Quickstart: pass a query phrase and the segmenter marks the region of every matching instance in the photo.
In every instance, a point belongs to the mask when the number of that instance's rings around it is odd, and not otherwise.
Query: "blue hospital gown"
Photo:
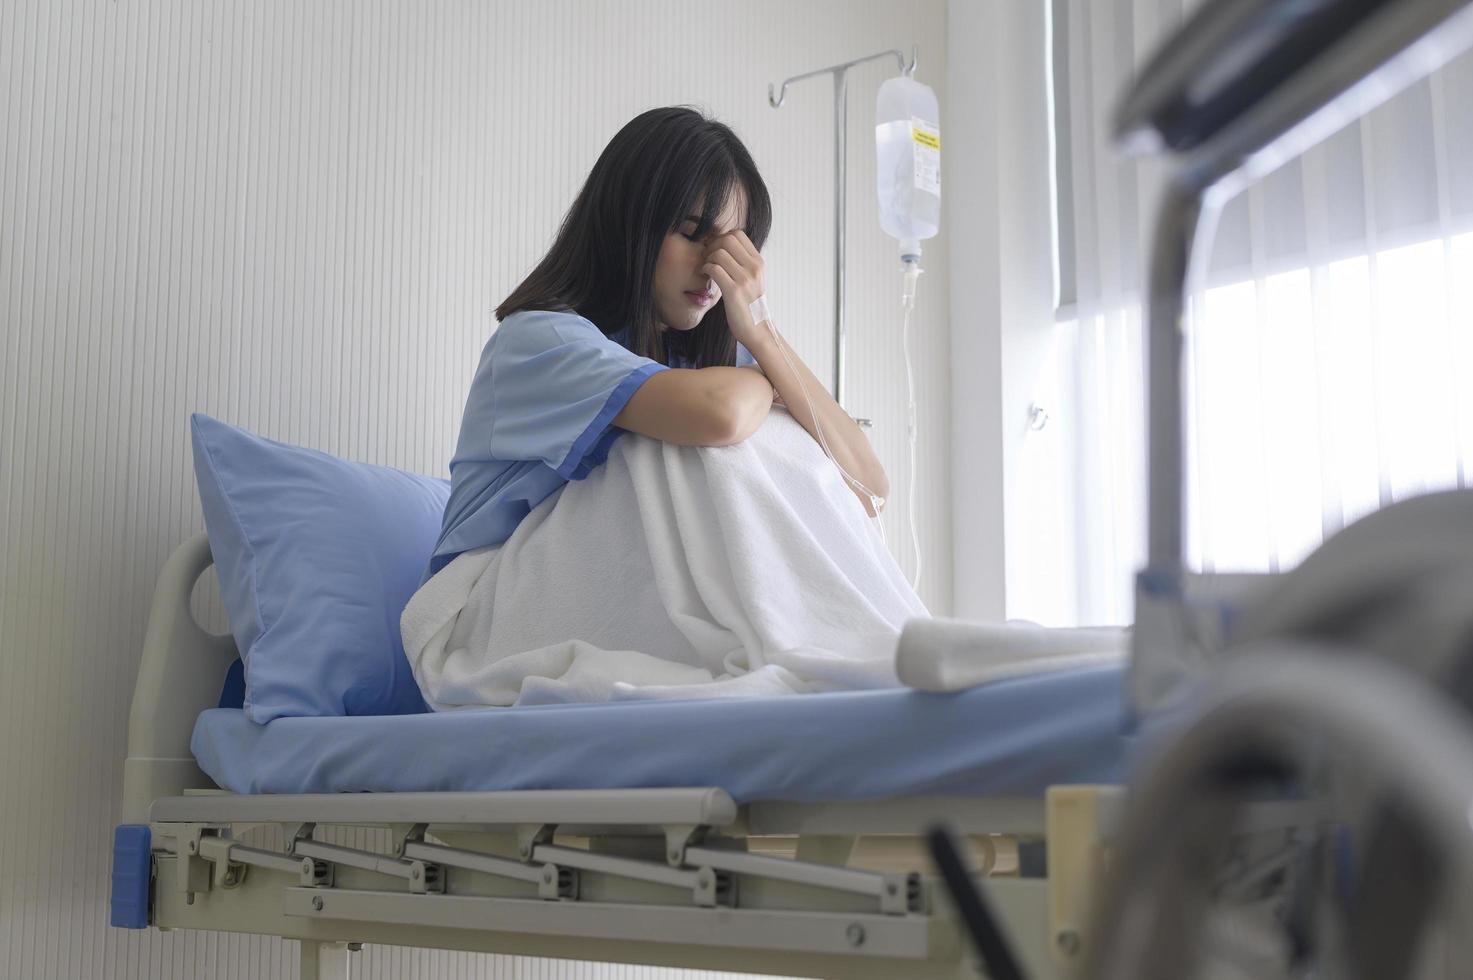
[[[611,422],[647,378],[661,371],[686,365],[672,357],[669,366],[629,351],[625,330],[606,337],[592,321],[571,312],[523,311],[507,316],[485,345],[467,400],[456,450],[450,465],[452,486],[437,542],[423,581],[466,550],[503,543],[530,511],[568,481],[582,479],[603,462],[622,430]],[[755,367],[755,358],[739,343],[736,364]]]

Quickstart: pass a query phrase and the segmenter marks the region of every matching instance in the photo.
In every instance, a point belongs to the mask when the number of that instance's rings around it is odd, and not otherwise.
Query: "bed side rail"
[[[200,575],[213,563],[206,534],[200,532],[177,547],[163,566],[155,591],[129,717],[127,756],[124,768],[123,823],[147,823],[149,806],[158,797],[179,795],[187,788],[215,788],[211,780],[200,771],[188,746],[198,714],[217,703],[224,672],[238,654],[232,636],[207,633],[196,621],[191,610],[191,593]]]

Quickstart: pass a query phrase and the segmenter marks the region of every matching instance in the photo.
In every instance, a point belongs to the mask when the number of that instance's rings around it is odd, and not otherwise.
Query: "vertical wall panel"
[[[0,18],[0,736],[0,977],[244,978],[293,975],[295,945],[255,937],[124,932],[106,927],[110,831],[117,814],[128,707],[153,581],[172,547],[203,526],[192,478],[186,417],[197,409],[282,441],[428,474],[445,474],[466,392],[495,307],[540,258],[599,151],[626,120],[655,104],[696,103],[733,126],[752,151],[774,197],[768,288],[781,327],[820,378],[831,375],[832,88],[823,78],[792,87],[781,111],[767,106],[769,81],[887,48],[922,46],[919,75],[945,100],[944,1],[702,1],[284,0],[5,0]],[[909,571],[904,375],[900,365],[900,263],[877,223],[872,132],[875,88],[893,69],[877,62],[850,74],[848,219],[850,411],[876,420],[873,439],[892,476],[886,535]],[[913,342],[919,409],[919,521],[926,571],[922,595],[937,614],[951,611],[946,232],[927,243]],[[675,977],[677,971],[534,965],[503,958],[368,948],[359,961],[362,977]]]

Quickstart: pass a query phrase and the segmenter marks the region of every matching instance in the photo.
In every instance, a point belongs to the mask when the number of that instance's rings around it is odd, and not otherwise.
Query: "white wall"
[[[1036,401],[1047,402],[1048,360],[1054,339],[1049,144],[1044,2],[975,3],[970,0],[948,0],[948,105],[949,168],[967,176],[952,183],[944,223],[952,231],[951,336],[954,572],[955,613],[964,618],[997,620],[1009,616],[1028,616],[1054,624],[1053,609],[1040,610],[1028,597],[1056,594],[1070,572],[1060,563],[1068,530],[1053,517],[1059,508],[1044,507],[1038,495],[1062,492],[1062,480],[1038,473],[1039,443],[1055,433],[1029,429],[1029,407]]]
[[[792,88],[783,110],[767,107],[769,81],[890,47],[921,46],[920,75],[948,105],[944,1],[841,0],[720,2],[286,2],[7,0],[0,7],[0,632],[0,977],[260,977],[291,973],[294,950],[266,939],[111,931],[106,924],[110,834],[117,812],[126,715],[153,580],[171,547],[202,526],[191,473],[186,415],[199,409],[274,438],[425,473],[444,474],[476,357],[494,322],[489,312],[536,262],[600,148],[627,119],[653,105],[696,101],[732,125],[748,143],[774,194],[775,224],[768,250],[769,291],[782,328],[821,378],[829,373],[833,97],[825,79]],[[903,504],[905,401],[899,359],[899,264],[877,225],[870,130],[875,86],[894,69],[877,62],[851,73],[849,222],[850,410],[877,419],[874,438]],[[951,611],[951,506],[946,233],[929,244],[914,336],[922,429],[920,457],[926,601],[936,613]],[[545,976],[506,959],[402,954],[369,948],[359,961],[362,976]],[[887,511],[887,533],[909,570],[903,506]],[[948,168],[949,192],[966,176]]]

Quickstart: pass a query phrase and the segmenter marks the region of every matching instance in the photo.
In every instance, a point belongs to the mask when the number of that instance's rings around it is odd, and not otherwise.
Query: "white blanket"
[[[1128,630],[1117,628],[1048,628],[1019,619],[1002,624],[976,623],[940,618],[907,622],[898,643],[897,672],[901,683],[916,689],[935,692],[956,691],[1004,679],[1037,673],[1105,666],[1121,663],[1127,654]]]
[[[505,545],[462,553],[414,594],[401,619],[405,650],[424,697],[434,709],[634,698],[758,695],[899,686],[894,664],[897,639],[906,620],[929,613],[906,581],[859,502],[809,434],[784,410],[776,406],[758,432],[740,444],[716,448],[682,447],[626,432],[615,444],[606,462],[585,479],[568,484],[528,514]]]
[[[752,696],[902,686],[941,693],[1021,675],[1119,662],[1127,634],[1119,629],[1050,629],[1028,623],[986,624],[932,618],[904,578],[860,504],[811,437],[785,410],[776,407],[756,434],[739,445],[717,448],[681,447],[627,433],[616,442],[606,463],[584,480],[569,484],[529,513],[505,545],[462,553],[413,595],[401,622],[406,653],[425,699],[434,709],[677,697]]]

